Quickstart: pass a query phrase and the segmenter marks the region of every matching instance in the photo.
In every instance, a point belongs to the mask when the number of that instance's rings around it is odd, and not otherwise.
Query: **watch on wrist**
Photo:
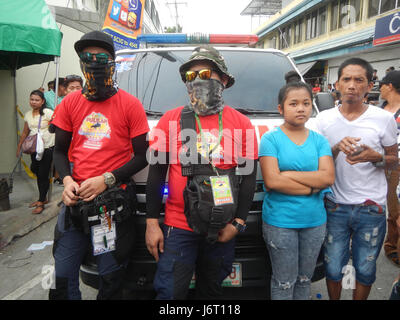
[[[383,153],[382,155],[382,160],[378,162],[374,162],[372,163],[375,167],[380,168],[381,168],[385,167],[386,163],[385,157]]]
[[[103,174],[104,180],[104,182],[108,188],[109,188],[113,187],[116,183],[116,179],[114,175],[110,172],[107,172]]]
[[[234,219],[231,223],[238,231],[242,233],[243,232],[246,230],[246,224],[241,224],[235,220]]]

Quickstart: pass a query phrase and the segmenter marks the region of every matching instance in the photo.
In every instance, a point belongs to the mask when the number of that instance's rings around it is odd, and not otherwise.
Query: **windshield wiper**
[[[145,109],[146,115],[155,116],[162,116],[163,114],[163,112],[149,110]]]
[[[177,61],[169,52],[159,51],[154,51],[153,53],[161,57],[162,57],[171,62],[175,62]]]
[[[256,109],[248,108],[236,108],[234,109],[244,114],[267,114],[276,115],[280,115],[278,111],[272,111]]]

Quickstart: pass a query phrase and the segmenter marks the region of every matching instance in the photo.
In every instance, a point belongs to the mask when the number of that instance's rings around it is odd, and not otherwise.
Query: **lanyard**
[[[208,159],[214,170],[218,175],[218,172],[212,162],[210,158],[211,155],[214,150],[220,145],[222,138],[223,133],[222,114],[222,109],[219,113],[219,137],[218,142],[208,153]],[[195,113],[196,122],[197,122],[201,136],[202,145],[206,144],[205,143],[205,137],[204,137],[202,128],[200,120],[197,114]]]

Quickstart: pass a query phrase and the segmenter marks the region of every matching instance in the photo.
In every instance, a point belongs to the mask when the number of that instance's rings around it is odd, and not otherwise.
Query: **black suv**
[[[235,76],[236,81],[233,87],[224,91],[224,100],[226,104],[237,109],[251,119],[259,140],[264,132],[280,125],[283,121],[277,110],[277,99],[279,90],[285,83],[284,76],[286,72],[297,69],[291,59],[282,51],[232,47],[218,48],[224,57],[230,73]],[[188,103],[187,91],[178,71],[181,64],[188,60],[193,48],[187,47],[177,48],[157,48],[132,51],[121,51],[117,53],[118,68],[117,79],[120,87],[138,98],[142,103],[146,111],[150,128],[154,127],[162,115],[168,110]],[[262,176],[259,168],[253,203],[248,216],[246,231],[236,236],[235,261],[232,274],[225,280],[226,292],[231,293],[238,299],[245,298],[240,288],[249,288],[252,292],[255,287],[261,288],[261,298],[269,298],[271,265],[262,233],[262,224],[261,213],[264,194]],[[147,167],[133,177],[137,184],[138,211],[136,217],[136,246],[131,257],[126,284],[126,292],[130,297],[143,298],[154,298],[152,284],[156,268],[155,260],[149,253],[145,244],[146,185]],[[85,284],[97,288],[98,279],[93,257],[89,253],[81,269],[81,278]],[[320,254],[312,281],[321,280],[324,276],[322,255]],[[308,127],[313,128],[313,118],[307,123]],[[313,116],[319,111],[315,108]]]

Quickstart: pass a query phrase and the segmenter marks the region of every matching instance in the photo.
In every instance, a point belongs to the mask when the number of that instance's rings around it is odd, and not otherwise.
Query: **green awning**
[[[14,70],[26,66],[54,60],[54,56],[60,56],[62,35],[58,28],[54,19],[47,5],[44,0],[1,0],[0,21],[0,69],[9,69]]]

